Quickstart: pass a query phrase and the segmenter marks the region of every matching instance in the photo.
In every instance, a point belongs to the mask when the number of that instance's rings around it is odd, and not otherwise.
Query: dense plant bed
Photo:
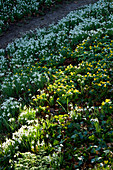
[[[0,102],[1,106],[0,113],[0,135],[1,139],[0,156],[0,168],[3,169],[85,169],[112,169],[113,155],[112,149],[113,147],[113,91],[113,40],[113,2],[105,1],[100,1],[92,5],[87,6],[83,9],[72,12],[64,18],[56,25],[52,25],[47,29],[37,29],[35,33],[31,32],[23,37],[8,45],[6,49],[0,49],[1,72],[0,73]]]

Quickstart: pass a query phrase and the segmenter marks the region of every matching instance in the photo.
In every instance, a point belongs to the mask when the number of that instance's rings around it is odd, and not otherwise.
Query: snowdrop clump
[[[111,148],[111,143],[107,141],[112,139],[111,115],[113,106],[111,94],[112,90],[112,72],[113,44],[112,36],[113,34],[113,23],[112,2],[106,2],[101,0],[94,4],[70,13],[66,17],[59,21],[57,25],[52,24],[49,28],[37,29],[33,32],[29,33],[9,44],[5,50],[1,49],[0,51],[1,73],[0,90],[1,118],[7,118],[7,122],[11,127],[14,122],[18,125],[11,131],[12,135],[12,140],[7,139],[1,146],[3,152],[0,152],[0,157],[7,157],[3,166],[9,165],[10,159],[15,161],[17,152],[20,150],[20,152],[29,151],[36,154],[40,151],[46,151],[48,156],[50,152],[52,154],[48,158],[52,160],[54,151],[59,157],[59,158],[53,167],[57,170],[60,166],[69,168],[68,164],[71,160],[74,168],[80,168],[85,166],[89,167],[88,162],[97,164],[100,163],[105,167],[111,164],[112,153]],[[24,105],[30,108],[23,109]],[[90,155],[94,156],[90,160]],[[101,160],[100,155],[104,155]],[[107,153],[108,146],[110,151]],[[94,146],[96,142],[97,147]],[[84,166],[84,160],[86,164]]]
[[[1,112],[1,116],[2,116],[6,119],[12,118],[16,116],[17,114],[18,116],[18,110],[20,106],[20,103],[13,98],[11,96],[8,100],[7,98],[6,101],[1,104],[1,110],[0,108]]]

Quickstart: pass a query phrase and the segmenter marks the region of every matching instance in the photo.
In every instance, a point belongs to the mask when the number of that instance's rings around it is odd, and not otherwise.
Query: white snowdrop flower
[[[6,116],[5,112],[3,112],[2,115],[4,118]]]
[[[87,120],[86,117],[83,117],[84,120]]]
[[[46,134],[46,138],[50,137],[48,136],[50,135]]]
[[[96,119],[92,119],[89,121],[95,122],[99,122],[98,118],[94,118]]]
[[[61,147],[59,147],[58,150],[58,152],[61,152]]]
[[[33,144],[34,144],[34,141],[30,142]]]
[[[91,106],[91,109],[94,109],[94,106]]]
[[[83,161],[83,157],[81,156],[79,157],[78,158],[79,161]]]
[[[14,148],[18,150],[20,148],[17,146]]]
[[[54,152],[52,156],[55,157],[56,156]]]
[[[97,148],[99,146],[95,145],[93,147]]]
[[[9,113],[7,114],[8,118],[11,114]]]
[[[63,147],[63,144],[60,144],[61,147]]]
[[[17,139],[18,143],[21,143],[21,140],[18,139],[18,141]]]
[[[103,167],[105,165],[102,163],[100,163],[100,167]]]

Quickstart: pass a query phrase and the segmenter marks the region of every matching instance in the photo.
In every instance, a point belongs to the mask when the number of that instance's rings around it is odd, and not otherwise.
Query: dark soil
[[[0,48],[4,48],[8,45],[7,44],[13,41],[17,38],[22,37],[22,35],[31,30],[38,28],[48,27],[50,23],[51,24],[53,23],[55,24],[61,19],[66,16],[69,12],[76,10],[76,9],[81,7],[87,4],[94,3],[98,1],[99,0],[77,0],[73,1],[73,0],[71,2],[67,1],[63,1],[62,4],[57,4],[57,6],[52,7],[52,8],[45,11],[45,15],[41,16],[29,17],[24,18],[20,21],[13,23],[11,23],[7,31],[4,32],[0,37]]]

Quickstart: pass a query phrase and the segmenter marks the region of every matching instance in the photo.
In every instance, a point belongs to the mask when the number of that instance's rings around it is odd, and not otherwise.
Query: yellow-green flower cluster
[[[62,72],[60,68],[58,72],[57,70],[55,77],[54,75],[52,76],[56,78],[54,83],[49,85],[47,88],[49,91],[49,92],[54,93],[54,95],[60,96],[61,98],[61,96],[65,98],[68,96],[72,96],[78,93],[79,95],[80,93],[81,92],[77,89],[76,88],[75,82],[76,80],[76,76],[77,72],[76,71],[77,67],[75,65],[75,67],[71,65],[70,65],[66,67],[64,71],[63,70]]]
[[[111,104],[112,103],[110,99],[107,99],[101,103],[102,105],[103,106],[108,103],[109,104]]]

